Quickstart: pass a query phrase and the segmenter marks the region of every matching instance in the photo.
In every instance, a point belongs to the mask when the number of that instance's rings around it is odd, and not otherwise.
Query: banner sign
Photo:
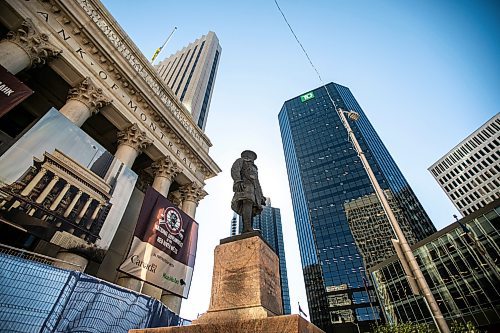
[[[127,257],[119,268],[120,271],[187,299],[189,291],[195,262],[198,232],[198,224],[194,220],[151,187],[149,187],[146,192],[139,216],[131,246]]]
[[[14,107],[23,101],[33,93],[31,89],[9,72],[4,67],[0,65],[0,118]]]

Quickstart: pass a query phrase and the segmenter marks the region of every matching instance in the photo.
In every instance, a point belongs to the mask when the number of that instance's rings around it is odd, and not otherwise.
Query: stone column
[[[179,190],[182,201],[182,210],[188,215],[194,219],[195,218],[196,208],[200,200],[202,200],[208,193],[202,189],[202,187],[193,182],[186,185],[182,186]],[[168,293],[164,293],[161,298],[162,303],[163,303],[174,312],[178,315],[180,312],[182,298],[176,295]]]
[[[170,187],[173,180],[180,172],[181,170],[173,160],[168,156],[167,156],[156,161],[152,165],[153,173],[155,177],[153,183],[152,187],[164,196],[166,197],[168,196]]]
[[[99,212],[103,205],[102,203],[99,203],[96,207],[91,217],[86,226],[86,229],[90,229],[91,226],[94,221],[97,217]]]
[[[208,194],[204,191],[202,187],[193,182],[186,185],[182,186],[179,190],[182,200],[182,210],[187,214],[194,219],[195,218],[196,208],[199,202]]]
[[[43,177],[46,173],[47,171],[46,169],[42,167],[35,177],[31,180],[29,184],[25,187],[21,193],[21,195],[26,196],[33,190]]]
[[[79,199],[83,193],[80,189],[67,208],[64,214],[64,217],[68,217],[75,206]]]
[[[93,115],[98,113],[101,108],[112,102],[103,92],[101,88],[98,88],[94,85],[89,77],[87,77],[77,86],[69,90],[66,104],[60,109],[61,113],[77,126],[81,127],[87,119]]]
[[[50,210],[54,211],[57,207],[61,201],[64,197],[64,196],[70,188],[72,184],[66,183],[64,187],[58,195],[50,207]]]
[[[141,131],[137,124],[133,124],[122,131],[118,132],[118,147],[116,152],[114,156],[126,165],[131,168],[137,156],[153,142],[147,137],[145,132]]]
[[[57,57],[62,51],[56,49],[53,45],[48,42],[49,36],[43,33],[39,33],[35,28],[33,23],[30,19],[26,19],[17,30],[8,32],[6,38],[0,42],[0,64],[14,75],[26,68],[38,66],[42,65],[53,58]]]
[[[92,197],[89,197],[87,201],[85,203],[83,207],[79,213],[77,218],[76,221],[78,224],[84,216],[88,209],[93,199]]]
[[[47,196],[55,185],[59,179],[59,177],[58,176],[54,176],[47,186],[44,189],[40,194],[36,200],[36,203],[41,204],[43,201]]]
[[[168,156],[167,156],[154,162],[152,165],[153,172],[155,177],[153,183],[152,187],[165,197],[168,196],[170,187],[173,180],[181,170],[173,160]],[[141,292],[148,295],[158,299],[162,299],[162,289],[144,282]]]
[[[137,156],[153,142],[147,137],[145,132],[141,131],[138,125],[134,123],[122,131],[118,132],[118,148],[114,156],[126,165],[131,168]],[[118,285],[140,292],[142,290],[144,283],[138,279],[128,276],[120,276],[117,281]],[[152,296],[158,298],[161,296],[161,291],[158,296],[151,292]]]

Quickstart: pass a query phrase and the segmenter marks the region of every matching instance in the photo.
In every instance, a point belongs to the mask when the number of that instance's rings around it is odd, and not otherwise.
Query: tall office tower
[[[500,140],[500,113],[497,114],[456,146],[436,162],[428,169],[453,203],[463,216],[468,215],[480,208],[500,197],[500,183],[499,179],[500,169],[499,154]]]
[[[238,224],[238,215],[235,213],[233,213],[233,216],[231,220],[230,232],[230,236],[234,236],[238,234],[239,233]]]
[[[252,223],[253,229],[260,230],[262,236],[277,254],[279,259],[280,273],[281,291],[283,303],[283,314],[291,314],[290,300],[288,284],[287,272],[285,255],[281,219],[280,209],[272,207],[270,198],[266,198],[266,203],[261,214],[254,217]],[[238,235],[242,229],[242,220],[240,215],[238,226]]]
[[[215,33],[211,31],[158,64],[157,69],[160,76],[190,112],[194,120],[201,129],[205,129],[211,99],[215,81],[221,51],[221,47],[218,39]]]
[[[395,238],[385,217],[382,206],[374,196],[374,191],[366,172],[328,95],[326,89],[339,107],[345,110],[355,110],[361,117],[356,121],[349,120],[351,127],[392,207],[396,210],[396,216],[410,243],[423,239],[437,231],[392,158],[348,88],[331,82],[305,94],[286,101],[279,114],[279,120],[298,236],[304,277],[312,322],[327,332],[358,332],[358,328],[365,330],[380,317],[375,294],[372,286],[368,283],[362,256],[364,252],[366,264],[373,265],[395,253],[389,237]],[[370,229],[379,242],[370,242],[367,233]]]

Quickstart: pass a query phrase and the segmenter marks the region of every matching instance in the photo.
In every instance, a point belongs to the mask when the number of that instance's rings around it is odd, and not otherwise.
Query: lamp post
[[[343,124],[346,129],[356,151],[371,182],[377,196],[381,203],[387,217],[397,238],[397,242],[401,250],[395,249],[403,266],[407,265],[410,269],[413,276],[410,278],[414,278],[429,307],[430,312],[437,327],[441,333],[449,333],[450,331],[447,324],[427,283],[409,245],[389,204],[359,144],[346,118],[346,113],[349,119],[356,121],[360,118],[359,113],[352,111],[345,111],[338,107],[337,112]]]

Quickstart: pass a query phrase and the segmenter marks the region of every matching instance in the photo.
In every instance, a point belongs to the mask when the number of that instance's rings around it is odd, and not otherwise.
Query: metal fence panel
[[[68,271],[14,256],[0,253],[0,332],[41,332],[45,333],[60,332],[88,332],[111,333],[128,332],[128,329],[167,326],[176,326],[179,322],[179,317],[172,312],[157,300],[115,285],[80,272]]]

